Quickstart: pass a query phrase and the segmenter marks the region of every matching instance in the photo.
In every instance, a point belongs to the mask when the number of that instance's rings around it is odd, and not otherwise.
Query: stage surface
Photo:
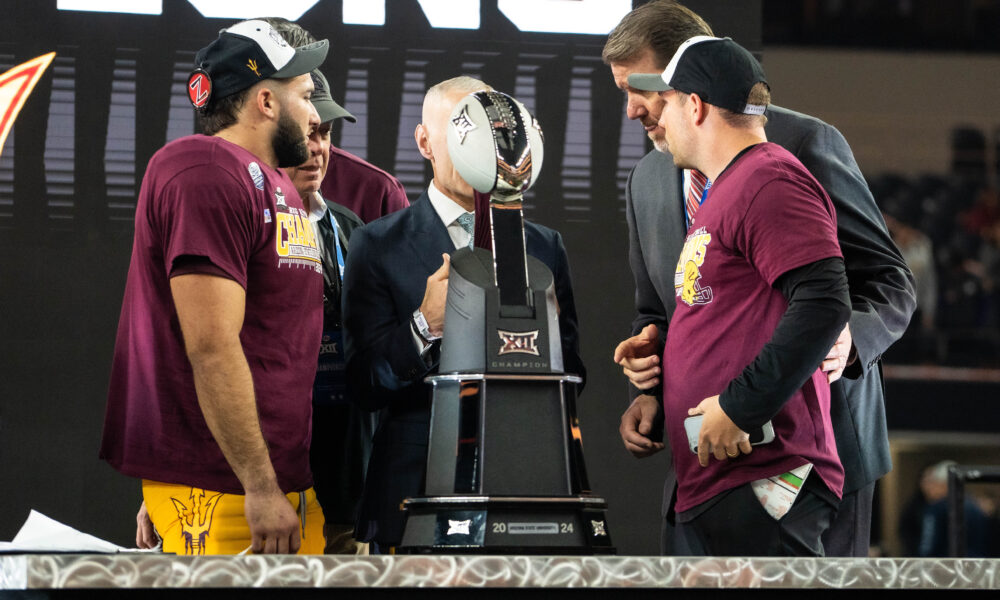
[[[713,558],[626,556],[490,556],[456,555],[339,556],[180,556],[144,553],[140,554],[38,554],[0,555],[0,590],[170,589],[219,588],[241,589],[266,588],[348,588],[386,591],[403,588],[467,589],[482,588],[516,590],[618,589],[665,588],[709,589],[730,588],[819,590],[1000,590],[1000,559],[910,559],[888,558],[857,559]]]

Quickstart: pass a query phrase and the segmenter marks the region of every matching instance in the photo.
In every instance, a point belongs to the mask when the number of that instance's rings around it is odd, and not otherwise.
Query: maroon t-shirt
[[[701,467],[689,448],[683,424],[689,410],[706,398],[717,395],[751,363],[770,338],[787,307],[787,301],[773,285],[781,274],[816,261],[841,256],[836,234],[835,212],[827,194],[795,157],[778,145],[764,142],[745,152],[714,182],[687,235],[675,274],[676,309],[669,327],[663,359],[664,411],[678,479],[677,512],[685,511],[726,490],[760,478],[777,475],[807,463],[814,463],[815,471],[835,494],[841,495],[843,476],[830,421],[830,389],[819,367],[772,420],[776,437],[770,444],[755,446],[752,453],[731,461],[710,460],[708,467]]]
[[[178,257],[202,257],[211,263],[205,271],[229,276],[246,289],[245,317],[240,337],[252,376],[261,426],[281,488],[286,492],[300,491],[312,485],[308,456],[311,416],[311,394],[322,327],[322,279],[320,257],[313,230],[295,188],[283,171],[271,168],[245,149],[219,138],[197,135],[178,139],[157,152],[148,165],[137,202],[133,248],[114,353],[101,456],[125,475],[231,493],[244,492],[207,426],[196,397],[191,366],[187,357],[168,281]]]
[[[331,146],[330,159],[326,176],[321,184],[320,192],[324,198],[348,208],[361,218],[364,223],[368,223],[376,219],[409,206],[409,202],[403,187],[396,178],[375,166],[335,146]]]

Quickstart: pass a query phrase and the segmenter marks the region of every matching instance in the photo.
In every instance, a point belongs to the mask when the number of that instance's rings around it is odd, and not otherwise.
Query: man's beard
[[[303,131],[288,114],[283,111],[278,120],[277,129],[272,139],[272,145],[279,168],[285,168],[296,167],[304,163],[309,157],[309,151]]]
[[[668,154],[670,153],[668,145],[665,136],[656,137],[650,136],[652,142],[655,149],[659,152],[664,154]]]

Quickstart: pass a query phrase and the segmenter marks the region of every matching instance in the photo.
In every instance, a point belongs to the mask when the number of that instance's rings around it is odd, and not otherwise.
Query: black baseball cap
[[[197,53],[195,60],[195,70],[189,75],[188,84],[189,99],[196,108],[204,109],[212,99],[221,99],[246,89],[264,79],[273,78],[277,79],[294,77],[309,73],[320,66],[325,59],[328,49],[328,40],[322,40],[294,49],[267,22],[259,20],[246,20],[221,31],[217,39]]]
[[[356,122],[356,118],[348,111],[333,99],[330,91],[330,87],[325,77],[318,69],[314,69],[311,73],[314,85],[314,90],[311,97],[311,101],[315,108],[320,118],[320,123],[325,123],[339,118],[343,118],[353,123]]]
[[[723,108],[738,114],[763,114],[767,106],[747,104],[747,100],[752,87],[758,83],[767,83],[763,68],[751,53],[728,37],[695,36],[685,41],[679,48],[663,72],[659,74],[633,74],[628,77],[628,85],[641,90],[657,92],[671,90],[696,94],[706,103]]]

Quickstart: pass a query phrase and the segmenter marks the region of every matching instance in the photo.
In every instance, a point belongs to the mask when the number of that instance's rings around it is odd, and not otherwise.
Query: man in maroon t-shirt
[[[666,340],[663,357],[663,409],[678,481],[676,504],[679,535],[692,555],[824,555],[821,537],[836,513],[844,476],[832,432],[829,385],[819,366],[847,321],[850,310],[845,271],[837,238],[834,209],[824,190],[792,154],[765,139],[763,113],[770,99],[763,70],[751,54],[728,38],[697,36],[682,44],[662,74],[632,74],[627,83],[636,89],[659,92],[665,103],[659,122],[677,166],[700,171],[710,183],[692,208],[688,234],[674,274],[677,305]],[[762,445],[752,445],[750,431],[774,429]],[[697,417],[690,441],[684,425],[688,417]]]
[[[122,473],[143,479],[144,507],[163,541],[165,551],[182,553],[295,552],[322,552],[322,517],[312,491],[308,457],[312,383],[322,326],[322,273],[319,251],[308,214],[293,185],[281,168],[300,165],[308,156],[305,133],[320,124],[309,98],[314,86],[309,73],[326,59],[327,40],[294,50],[264,22],[252,19],[230,27],[198,54],[187,88],[205,134],[178,139],[157,152],[148,165],[136,207],[135,237],[114,355],[101,456]]]
[[[359,216],[363,222],[368,223],[386,215],[405,208],[410,204],[402,184],[392,175],[352,154],[331,144],[329,167],[321,185],[320,192],[324,198],[346,207]]]

